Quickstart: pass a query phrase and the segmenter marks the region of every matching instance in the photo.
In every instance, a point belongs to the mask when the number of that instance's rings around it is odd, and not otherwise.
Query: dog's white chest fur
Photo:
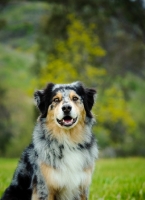
[[[87,154],[85,155],[80,151],[76,149],[74,150],[67,147],[67,151],[65,148],[64,156],[60,161],[59,166],[60,167],[56,169],[52,168],[50,169],[49,165],[45,167],[48,168],[48,169],[45,175],[45,179],[47,180],[48,187],[52,187],[60,190],[62,194],[60,194],[62,199],[71,199],[72,195],[73,197],[73,192],[75,192],[75,194],[79,187],[80,188],[86,185],[89,185],[91,181],[92,169],[92,168],[87,167],[89,168],[84,169],[85,163],[87,158],[86,157]],[[65,191],[64,193],[63,195],[63,191]],[[67,194],[67,198],[65,197]]]
[[[60,168],[58,171],[54,171],[55,175],[54,173],[53,176],[56,181],[61,187],[74,188],[78,187],[80,185],[85,182],[86,182],[86,179],[88,179],[87,174],[84,170],[83,168],[85,160],[83,159],[85,159],[81,153],[72,152],[70,151],[71,152],[66,152],[66,155],[64,155],[64,160],[63,158],[61,165],[60,163]]]

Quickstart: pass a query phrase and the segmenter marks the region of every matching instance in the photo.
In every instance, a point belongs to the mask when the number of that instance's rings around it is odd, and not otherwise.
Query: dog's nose
[[[70,112],[72,108],[69,104],[66,104],[62,106],[62,111],[65,113],[69,113]]]

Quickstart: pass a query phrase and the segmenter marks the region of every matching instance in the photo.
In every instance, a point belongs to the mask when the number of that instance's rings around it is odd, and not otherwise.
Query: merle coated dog
[[[79,82],[75,82],[70,84],[57,84],[49,83],[45,89],[36,91],[34,94],[35,101],[41,113],[37,121],[33,134],[32,142],[23,152],[17,168],[14,174],[11,184],[6,190],[3,195],[2,200],[88,200],[89,187],[95,162],[98,155],[98,151],[96,141],[91,130],[94,120],[91,110],[94,103],[94,97],[97,92],[93,89],[86,88]]]

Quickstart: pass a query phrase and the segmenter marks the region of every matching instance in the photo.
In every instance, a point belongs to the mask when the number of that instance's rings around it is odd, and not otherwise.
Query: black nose
[[[65,113],[69,113],[70,112],[72,108],[69,104],[66,104],[62,106],[62,111]]]

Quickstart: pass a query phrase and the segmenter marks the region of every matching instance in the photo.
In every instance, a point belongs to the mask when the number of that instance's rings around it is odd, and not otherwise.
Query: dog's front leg
[[[49,188],[49,192],[47,200],[56,200],[54,191],[50,189]]]
[[[48,200],[48,193],[49,193],[48,189],[46,185],[43,177],[39,171],[38,169],[37,173],[34,178],[33,181],[32,186],[33,184],[32,189],[32,195],[31,200]]]
[[[32,196],[31,200],[39,200],[39,197],[38,196],[36,187],[33,188]]]
[[[43,198],[42,195],[40,198],[39,195],[37,192],[37,191],[36,187],[34,187],[31,200],[45,200],[43,199],[50,200],[55,200],[55,197],[53,192],[51,190],[49,193],[47,196],[46,198],[43,194]]]
[[[38,173],[37,177],[36,175],[35,178],[33,180],[33,184],[32,195],[31,200],[55,200],[55,190],[50,187],[48,189],[48,185],[46,183],[44,177],[40,174],[42,173]]]
[[[89,196],[88,188],[81,188],[80,191],[80,200],[88,200],[88,194]]]

